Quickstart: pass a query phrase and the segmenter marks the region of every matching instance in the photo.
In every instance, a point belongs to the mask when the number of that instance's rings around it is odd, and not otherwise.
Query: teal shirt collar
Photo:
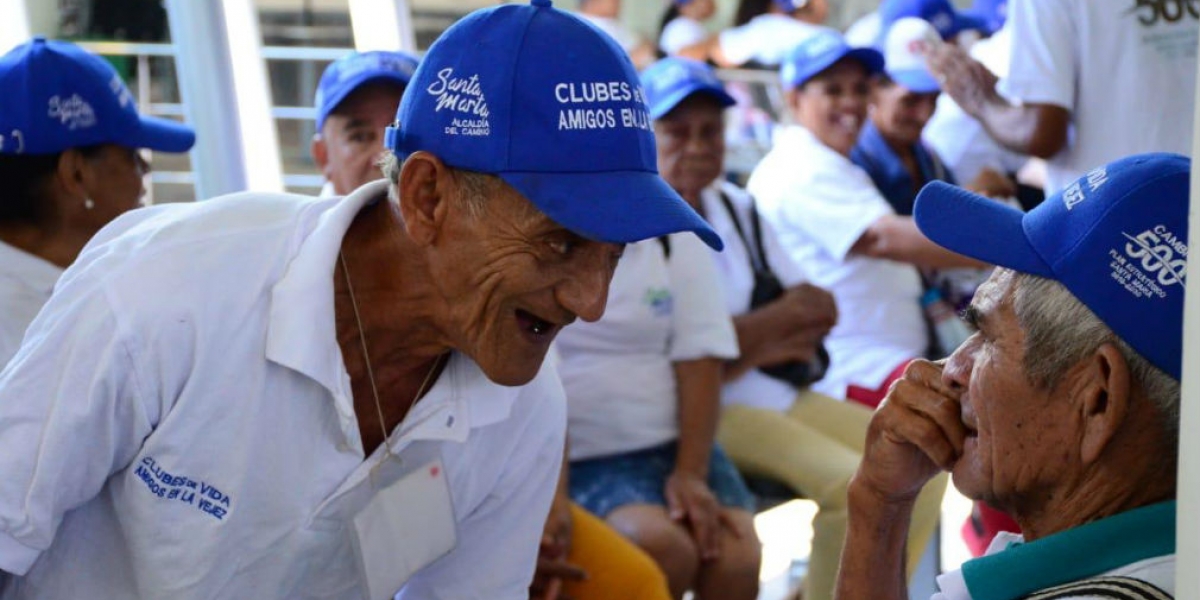
[[[1005,550],[963,563],[962,572],[972,600],[1010,600],[1056,585],[1090,577],[1145,559],[1174,554],[1176,546],[1176,502],[1172,500],[1142,507],[1064,531],[1032,542],[1015,544]]]

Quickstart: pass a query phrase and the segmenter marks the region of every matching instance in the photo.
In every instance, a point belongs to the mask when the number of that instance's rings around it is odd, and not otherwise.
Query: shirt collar
[[[357,214],[369,203],[387,198],[387,181],[378,181],[364,185],[344,198],[331,200],[334,204],[319,216],[317,224],[305,238],[283,276],[272,288],[266,354],[268,359],[313,379],[332,392],[339,412],[348,418],[354,415],[352,394],[336,335],[333,299],[333,275],[342,240]],[[425,396],[410,411],[401,427],[402,438],[465,440],[468,429],[505,420],[521,388],[500,386],[491,382],[476,363],[464,355],[454,353],[443,374]],[[352,436],[347,422],[347,437],[357,440],[357,429]]]
[[[1087,578],[1145,559],[1173,554],[1175,550],[1176,501],[1172,500],[1131,510],[1027,543],[1010,543],[1007,549],[963,563],[962,574],[972,600],[1008,600],[1060,584]]]
[[[56,283],[63,273],[63,269],[37,256],[0,241],[0,275],[9,276],[39,293],[49,297]]]
[[[361,187],[345,198],[326,200],[331,206],[317,218],[317,224],[301,243],[282,277],[272,288],[268,322],[266,355],[268,359],[306,375],[330,390],[339,400],[339,408],[351,409],[349,378],[346,374],[337,340],[334,316],[333,275],[343,237],[356,216],[365,205],[386,196],[386,181],[377,181]]]

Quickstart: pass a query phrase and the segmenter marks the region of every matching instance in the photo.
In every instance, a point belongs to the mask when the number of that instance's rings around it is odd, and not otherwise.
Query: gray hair
[[[461,198],[468,213],[475,218],[479,218],[483,216],[487,198],[495,192],[499,179],[493,175],[453,168],[449,168],[456,183],[464,192]],[[398,199],[398,188],[400,175],[404,162],[390,150],[386,150],[377,163],[378,167],[389,182],[389,195],[394,201]]]
[[[1013,306],[1016,317],[1026,336],[1025,344],[1024,369],[1029,380],[1039,387],[1047,388],[1055,386],[1067,370],[1105,343],[1111,343],[1117,348],[1129,366],[1134,383],[1139,385],[1159,412],[1164,430],[1175,447],[1178,442],[1181,389],[1179,381],[1152,364],[1118,336],[1058,281],[1016,272],[1014,280],[1014,295]]]

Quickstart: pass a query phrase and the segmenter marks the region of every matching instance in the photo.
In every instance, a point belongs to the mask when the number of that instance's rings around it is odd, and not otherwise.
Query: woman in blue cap
[[[0,57],[0,116],[0,187],[6,191],[0,203],[0,368],[16,353],[26,328],[47,299],[63,270],[73,262],[93,234],[117,216],[140,205],[149,164],[138,151],[142,148],[171,152],[186,152],[194,142],[194,131],[183,125],[137,114],[132,96],[114,69],[107,62],[69,43],[35,38]]]

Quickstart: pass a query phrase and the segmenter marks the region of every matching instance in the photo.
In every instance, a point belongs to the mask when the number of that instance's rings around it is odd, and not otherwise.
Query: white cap
[[[940,91],[940,85],[928,69],[925,57],[928,51],[944,43],[937,31],[929,22],[917,17],[905,17],[895,21],[886,33],[883,50],[885,61],[885,71],[891,79],[906,88],[919,93],[928,93]]]

